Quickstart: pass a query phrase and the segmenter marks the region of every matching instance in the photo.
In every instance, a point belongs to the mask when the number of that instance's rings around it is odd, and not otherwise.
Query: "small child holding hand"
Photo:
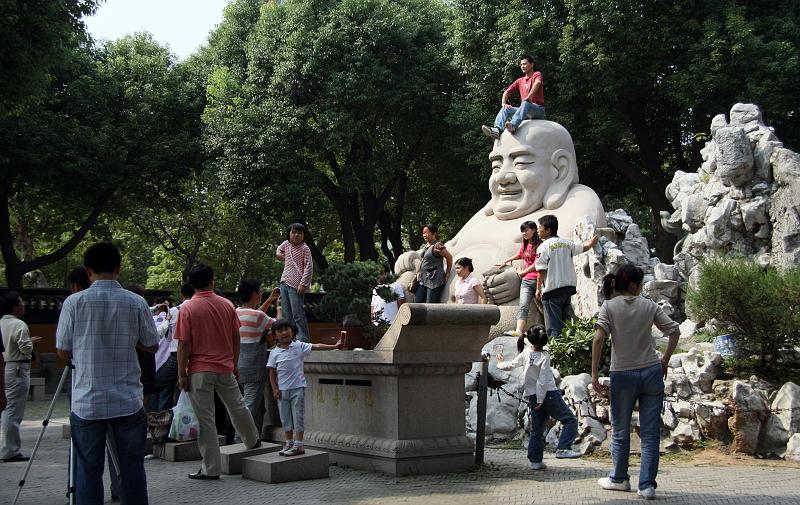
[[[273,323],[270,331],[276,339],[276,347],[271,350],[267,365],[269,372],[269,377],[274,397],[278,402],[279,413],[286,436],[285,446],[278,454],[285,456],[301,455],[305,453],[303,446],[304,424],[304,408],[305,390],[307,385],[303,370],[303,362],[305,357],[309,355],[312,350],[330,350],[341,349],[344,341],[340,340],[335,344],[313,344],[294,340],[296,333],[296,327],[286,319],[279,319]]]
[[[543,326],[533,326],[524,333],[531,345],[526,347],[512,361],[504,362],[502,353],[497,354],[497,369],[506,370],[522,366],[524,371],[524,394],[530,401],[531,430],[528,448],[528,457],[533,470],[544,470],[547,466],[543,463],[544,437],[544,429],[550,416],[563,423],[555,458],[576,458],[582,455],[572,450],[571,446],[577,433],[577,418],[566,405],[556,384],[550,364],[549,353],[542,348],[547,344],[548,336]]]

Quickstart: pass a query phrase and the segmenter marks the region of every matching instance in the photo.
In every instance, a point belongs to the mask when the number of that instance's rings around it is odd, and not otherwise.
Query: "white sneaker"
[[[508,336],[518,338],[522,336],[522,333],[519,331],[515,330],[511,330],[503,333],[504,336]]]
[[[638,496],[639,496],[647,500],[651,500],[655,499],[655,488],[653,487],[646,487],[648,488],[638,490]]]
[[[540,462],[532,462],[531,465],[532,470],[538,471],[541,470],[545,470],[547,467],[546,463]]]
[[[562,450],[556,450],[556,458],[561,459],[569,459],[580,458],[583,454],[575,451],[571,449],[566,449]]]
[[[598,485],[602,488],[606,490],[625,491],[630,491],[630,484],[628,480],[621,482],[615,482],[610,479],[610,477],[606,477],[598,479]]]
[[[293,443],[289,441],[287,442],[286,442],[284,446],[278,453],[281,456],[285,456],[287,451],[293,448]]]
[[[491,127],[484,125],[482,127],[482,132],[488,137],[496,140],[499,139],[502,132],[499,128],[493,126]]]

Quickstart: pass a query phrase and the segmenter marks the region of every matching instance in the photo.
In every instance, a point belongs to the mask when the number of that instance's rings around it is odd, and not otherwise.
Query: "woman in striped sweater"
[[[296,339],[304,342],[310,342],[310,336],[304,308],[304,295],[310,286],[313,270],[313,263],[310,249],[305,242],[306,229],[304,225],[299,223],[292,223],[287,228],[287,239],[278,246],[276,254],[278,260],[284,262],[284,267],[279,286],[282,303],[282,309],[283,317],[294,323],[298,329]]]

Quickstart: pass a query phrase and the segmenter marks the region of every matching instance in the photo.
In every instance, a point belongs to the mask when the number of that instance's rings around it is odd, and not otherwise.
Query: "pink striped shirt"
[[[313,269],[313,263],[310,249],[307,244],[303,243],[297,245],[293,245],[287,240],[286,240],[277,247],[277,254],[285,256],[284,267],[280,282],[284,282],[293,288],[298,289],[301,285],[307,288],[310,286]]]
[[[262,311],[255,309],[241,307],[236,309],[237,315],[241,324],[239,329],[240,343],[258,343],[266,330],[271,327],[275,320]]]

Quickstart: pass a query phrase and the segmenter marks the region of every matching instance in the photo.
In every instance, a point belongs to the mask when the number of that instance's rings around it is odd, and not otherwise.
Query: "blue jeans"
[[[266,381],[250,382],[241,384],[243,392],[243,399],[247,408],[250,412],[253,418],[256,427],[259,433],[261,433],[264,413],[264,390]]]
[[[156,371],[155,380],[155,392],[149,396],[149,401],[147,407],[147,411],[162,411],[173,407],[178,375],[177,353],[171,353],[167,361]]]
[[[105,457],[106,436],[109,431],[115,444],[120,466],[121,485],[118,493],[123,504],[148,504],[147,486],[144,464],[146,433],[146,415],[143,408],[132,415],[108,419],[92,420],[85,420],[71,412],[70,416],[71,434],[77,458],[76,487],[76,496],[78,505],[98,505],[104,503],[103,482],[102,476]]]
[[[310,337],[307,320],[304,309],[304,295],[299,293],[296,289],[282,282],[279,286],[282,303],[282,313],[284,318],[294,323],[297,328],[297,332],[296,339],[303,342],[310,342]]]
[[[542,298],[542,302],[544,311],[544,315],[545,325],[547,333],[550,338],[559,336],[564,326],[564,321],[569,317],[570,311],[570,306],[571,294],[560,294],[547,299]]]
[[[521,282],[519,299],[519,303],[517,315],[517,320],[523,320],[527,321],[531,304],[534,300],[535,296],[537,281],[536,279],[523,279]]]
[[[417,290],[414,294],[416,303],[440,303],[442,295],[444,289],[444,285],[432,289],[425,286],[420,283]]]
[[[510,120],[513,127],[518,128],[522,121],[526,119],[545,119],[545,107],[527,101],[523,101],[519,107],[509,107],[511,108],[502,107],[498,113],[494,125],[502,131],[506,122]]]
[[[531,420],[531,432],[528,447],[528,459],[533,463],[541,463],[543,458],[544,442],[544,429],[550,416],[562,423],[562,427],[557,448],[559,450],[570,449],[577,433],[577,418],[564,402],[560,391],[554,390],[546,393],[545,398],[539,411],[532,409],[537,400],[536,395],[532,395],[528,398],[531,405],[529,409]]]
[[[630,426],[632,413],[637,400],[639,404],[639,415],[641,446],[641,460],[639,480],[639,490],[656,486],[656,476],[658,470],[662,403],[664,399],[664,386],[661,365],[657,364],[646,368],[624,371],[611,371],[610,376],[610,399],[612,434],[611,446],[613,470],[609,477],[617,482],[629,479],[628,469],[630,442]]]

